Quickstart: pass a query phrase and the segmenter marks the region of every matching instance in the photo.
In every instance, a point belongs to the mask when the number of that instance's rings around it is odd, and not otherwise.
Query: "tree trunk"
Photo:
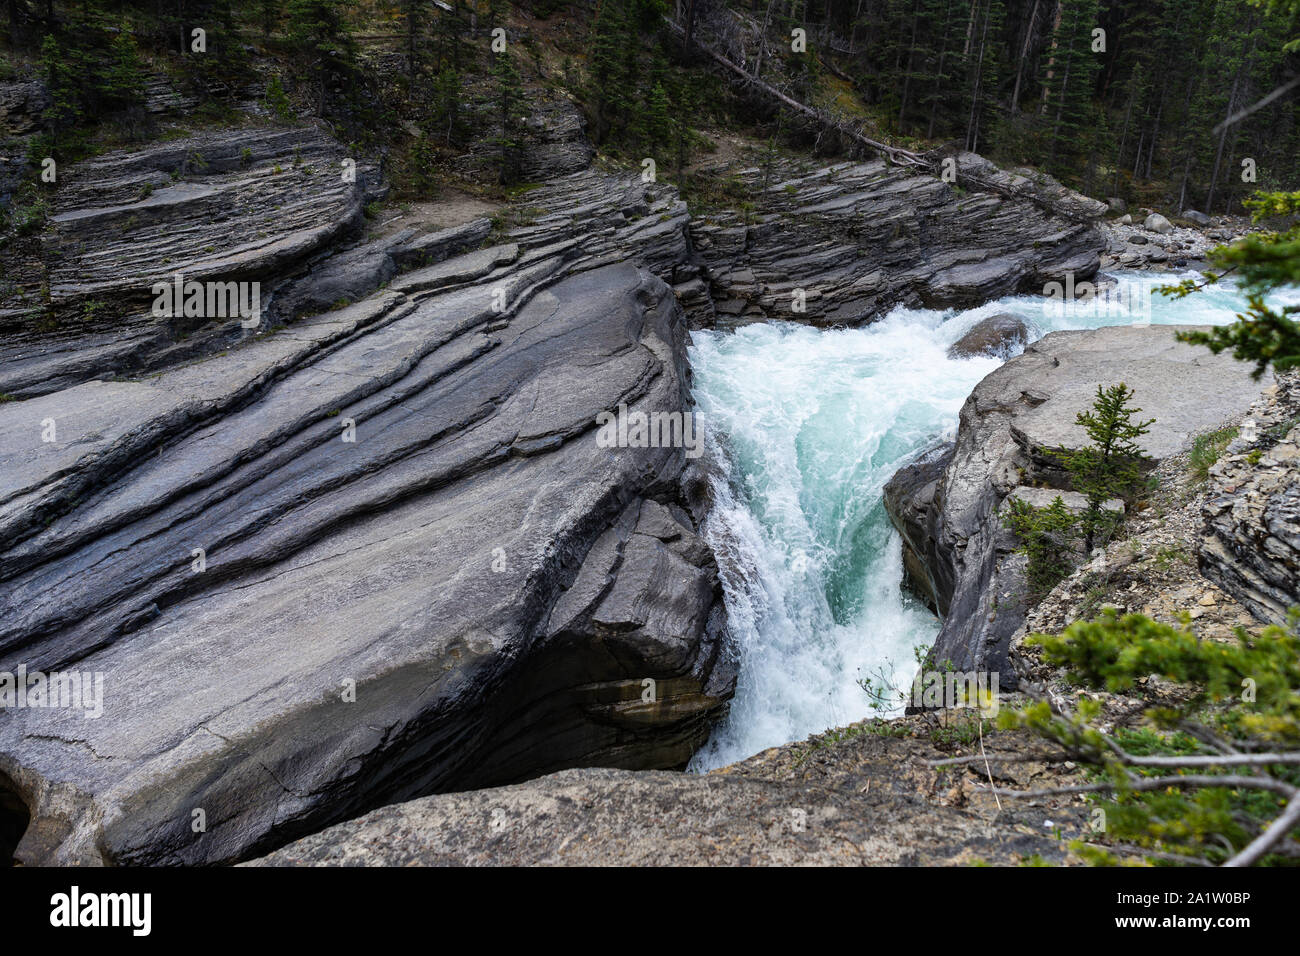
[[[972,0],[968,17],[963,57],[968,57],[970,54],[970,50],[973,37],[976,14],[976,8],[978,0]]]
[[[986,8],[979,44],[979,53],[976,66],[975,78],[973,86],[971,108],[967,132],[967,149],[972,152],[976,152],[978,144],[979,124],[978,102],[982,88],[982,66],[986,45],[989,12]]]
[[[951,3],[945,7],[944,27],[935,79],[934,91],[932,97],[930,116],[927,132],[927,139],[933,139],[942,85],[944,63],[946,58],[948,37],[948,25],[952,19],[946,15],[950,10]]]
[[[1045,114],[1048,108],[1051,82],[1054,78],[1055,54],[1058,45],[1057,36],[1060,26],[1062,14],[1062,0],[1057,0],[1054,16],[1052,31],[1051,52],[1045,73],[1042,89],[1042,102],[1040,113]]]
[[[1205,211],[1207,215],[1212,214],[1213,203],[1217,182],[1219,176],[1224,148],[1230,127],[1225,125],[1222,130],[1220,135],[1205,205]],[[1234,79],[1229,95],[1225,115],[1230,118],[1235,109],[1235,104],[1241,76],[1240,69]]]
[[[913,61],[915,53],[918,24],[919,19],[916,2],[914,0],[912,13],[913,17],[911,40],[906,62],[898,121],[898,126],[900,134],[904,132],[904,120],[909,92]]]
[[[413,89],[415,83],[416,65],[415,61],[416,35],[416,9],[418,0],[407,0],[408,79],[410,87]]]
[[[762,61],[766,48],[767,34],[772,14],[772,10],[776,0],[769,0],[767,6],[761,31],[760,32],[758,42],[758,50],[753,75],[755,79],[760,77]]]
[[[1071,57],[1067,57],[1059,94],[1057,100],[1057,109],[1053,127],[1051,147],[1048,166],[1050,172],[1056,161],[1065,98],[1068,88],[1068,82],[1070,71]],[[1073,37],[1070,48],[1067,52],[1072,54]]]
[[[1228,98],[1227,111],[1216,154],[1215,162],[1207,197],[1205,214],[1212,214],[1213,200],[1219,174],[1221,161],[1228,132],[1232,127],[1227,122],[1237,110],[1237,97],[1244,74],[1248,74],[1257,48],[1257,41],[1252,41],[1250,51],[1244,50],[1233,80],[1233,84]],[[1248,22],[1251,34],[1253,34],[1256,25],[1253,16]]]
[[[1115,167],[1116,171],[1113,189],[1118,195],[1120,183],[1120,171],[1122,167],[1124,148],[1126,144],[1133,103],[1135,96],[1135,91],[1131,91],[1126,109],[1124,121],[1115,160]]]
[[[1159,102],[1148,148],[1147,158],[1145,170],[1145,180],[1150,181],[1152,177],[1152,172],[1155,150],[1158,139],[1163,112],[1164,97],[1163,94]]]
[[[1018,109],[1019,100],[1024,69],[1037,18],[1040,0],[1034,0],[1034,4],[1026,27],[1024,43],[1022,45],[1010,107],[1010,114],[1014,117]]]

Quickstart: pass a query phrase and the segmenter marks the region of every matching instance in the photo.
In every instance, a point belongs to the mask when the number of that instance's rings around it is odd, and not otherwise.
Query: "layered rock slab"
[[[104,675],[103,716],[91,721],[78,709],[7,709],[0,718],[0,785],[21,797],[32,818],[15,855],[25,863],[209,863],[237,860],[382,804],[444,789],[485,786],[573,765],[674,767],[688,759],[731,693],[735,675],[724,653],[721,594],[710,552],[697,537],[683,448],[600,448],[594,417],[625,402],[632,411],[688,411],[684,317],[666,285],[630,264],[571,274],[565,257],[505,248],[477,282],[439,290],[389,291],[198,363],[135,382],[92,382],[0,408],[3,443],[0,671],[74,671]],[[44,420],[56,422],[56,441],[41,441]],[[494,309],[495,289],[506,290],[507,310]]]
[[[942,307],[970,306],[1017,291],[1041,291],[1044,283],[1071,273],[1081,280],[1095,273],[1107,240],[1095,224],[1106,206],[1066,190],[1049,177],[1002,170],[973,153],[953,157],[956,183],[891,166],[882,161],[823,165],[780,163],[737,171],[733,178],[753,198],[747,209],[696,215],[690,230],[694,249],[706,268],[703,277],[715,302],[719,327],[778,317],[822,326],[859,324],[878,318],[894,305]],[[699,293],[689,276],[673,279],[689,308]],[[982,186],[962,186],[965,175],[978,178]]]
[[[1249,411],[1254,434],[1240,435],[1228,446],[1226,456],[1210,468],[1211,489],[1203,510],[1205,527],[1197,554],[1202,573],[1240,601],[1259,619],[1278,626],[1288,623],[1292,609],[1300,607],[1300,373],[1293,370],[1279,375],[1278,380]]]
[[[283,280],[359,232],[371,169],[356,164],[339,143],[317,129],[256,126],[208,132],[90,158],[61,169],[49,219],[40,235],[37,272],[14,264],[14,285],[0,297],[0,391],[23,398],[115,373],[151,370],[234,345],[242,337],[239,325],[211,329],[201,318],[154,315],[154,284],[184,280],[258,283],[265,318],[270,318],[274,290]]]
[[[905,565],[912,584],[944,620],[930,653],[932,661],[950,661],[959,669],[1003,673],[1006,687],[1015,685],[1006,660],[1009,644],[1025,617],[1023,558],[1013,553],[1015,541],[1002,522],[1007,498],[1026,487],[1024,497],[1043,496],[1043,488],[1068,489],[1068,481],[1051,452],[1085,445],[1088,437],[1075,422],[1076,413],[1090,409],[1098,385],[1129,384],[1142,419],[1156,419],[1149,433],[1138,441],[1155,461],[1186,450],[1197,434],[1212,430],[1250,405],[1260,392],[1247,364],[1175,341],[1176,325],[1052,332],[982,380],[963,406],[956,441],[934,448],[894,476],[883,494],[887,511],[903,537]]]

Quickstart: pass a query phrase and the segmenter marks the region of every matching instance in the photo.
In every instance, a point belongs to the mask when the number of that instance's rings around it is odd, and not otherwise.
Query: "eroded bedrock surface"
[[[674,278],[680,296],[699,323],[697,303],[709,292],[719,328],[776,317],[823,326],[854,325],[884,314],[895,305],[938,307],[970,306],[1017,291],[1042,292],[1044,283],[1071,274],[1081,279],[1095,274],[1106,241],[1095,225],[1106,205],[1072,192],[1042,174],[1000,169],[972,152],[954,157],[957,183],[909,172],[881,161],[829,165],[786,162],[734,172],[734,179],[751,201],[747,209],[697,212],[691,223],[692,244],[706,267],[693,279],[684,273]]]
[[[667,284],[629,263],[571,273],[565,252],[508,245],[447,260],[440,273],[246,342],[242,347],[135,381],[90,381],[0,408],[0,670],[103,674],[102,717],[74,708],[10,708],[0,716],[0,789],[17,795],[32,816],[15,854],[24,863],[207,863],[238,860],[383,804],[441,790],[481,787],[572,766],[673,767],[686,761],[732,693],[735,674],[725,662],[721,595],[711,554],[695,533],[698,510],[683,448],[600,447],[595,416],[624,402],[630,412],[680,412],[689,407],[684,317]]]
[[[1067,798],[993,803],[982,767],[934,768],[928,762],[952,755],[951,746],[936,747],[929,728],[897,721],[888,734],[871,721],[772,749],[706,775],[576,768],[507,787],[431,796],[383,808],[295,842],[249,864],[260,866],[568,865],[1014,865],[1033,855],[1053,864],[1066,863],[1069,839],[1086,836],[1087,814]],[[998,764],[999,751],[1033,757],[1033,744],[1020,734],[988,733],[984,740],[1000,785],[1041,787],[1066,782],[1060,772],[1026,760]]]
[[[1141,408],[1139,420],[1156,420],[1138,442],[1155,462],[1188,450],[1196,437],[1241,414],[1257,399],[1263,386],[1251,378],[1249,364],[1176,341],[1174,333],[1186,327],[1166,325],[1052,332],[983,379],[963,405],[956,442],[937,447],[892,477],[884,492],[885,507],[904,541],[904,561],[911,584],[940,614],[944,623],[931,651],[932,661],[951,662],[959,669],[1003,673],[1003,686],[1013,683],[1007,657],[1011,637],[1024,624],[1024,557],[1014,553],[1016,541],[1003,522],[1012,495],[1043,507],[1061,493],[1068,507],[1081,507],[1083,497],[1072,491],[1054,453],[1056,449],[1082,447],[1088,440],[1075,415],[1091,408],[1098,387],[1126,383],[1135,393],[1131,405]]]
[[[384,194],[376,169],[341,175],[347,151],[320,131],[258,126],[104,155],[70,168],[47,226],[0,309],[0,409],[0,673],[56,671],[103,682],[102,716],[87,720],[84,708],[0,708],[0,854],[31,863],[203,863],[242,860],[383,805],[438,792],[495,786],[570,767],[671,768],[684,763],[725,708],[735,681],[715,563],[698,534],[705,484],[684,447],[601,447],[599,412],[689,413],[686,329],[785,316],[793,285],[807,292],[806,322],[864,323],[897,302],[973,300],[1072,270],[1090,275],[1101,249],[1094,209],[1056,187],[993,171],[997,190],[978,193],[871,163],[789,169],[769,182],[738,172],[756,196],[749,222],[713,216],[697,225],[673,186],[596,168],[566,121],[534,166],[551,178],[492,220],[480,206],[403,226],[367,225],[361,208]],[[260,283],[261,322],[154,315],[154,285],[179,273],[191,281]]]

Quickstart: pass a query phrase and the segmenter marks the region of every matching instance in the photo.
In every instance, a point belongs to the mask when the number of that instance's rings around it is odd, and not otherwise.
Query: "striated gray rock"
[[[413,230],[405,230],[395,235],[374,240],[327,257],[302,276],[290,279],[279,286],[268,303],[271,315],[287,320],[308,316],[364,298],[376,288],[393,280],[398,274],[417,266],[433,266],[481,246],[491,231],[491,220],[478,218],[460,225],[421,234]],[[463,265],[446,267],[448,285],[453,280],[467,281],[478,276]],[[436,283],[426,283],[420,288],[434,288]]]
[[[960,358],[980,356],[994,356],[1009,357],[1011,353],[1024,347],[1032,336],[1028,321],[1016,314],[1000,313],[980,320],[964,335],[949,348],[947,353],[950,358]]]
[[[0,130],[6,137],[31,135],[40,131],[42,114],[52,101],[43,83],[36,80],[29,80],[20,82],[0,82]]]
[[[553,101],[539,101],[532,104],[524,123],[525,148],[521,166],[521,174],[526,181],[541,181],[587,168],[596,152],[587,137],[585,120],[579,107],[568,99],[560,98]]]
[[[102,717],[67,708],[7,708],[0,716],[0,846],[25,863],[212,863],[242,860],[383,805],[446,790],[493,786],[574,766],[681,767],[724,711],[735,682],[716,568],[698,532],[704,486],[683,447],[601,447],[595,416],[610,409],[674,416],[690,412],[686,324],[719,322],[711,293],[746,274],[717,278],[718,233],[701,249],[686,206],[672,186],[586,168],[589,148],[562,107],[529,136],[547,172],[572,170],[528,191],[508,215],[363,239],[361,207],[384,190],[368,168],[343,177],[343,148],[312,128],[227,130],[100,157],[69,170],[40,243],[52,295],[45,305],[24,271],[2,313],[11,326],[0,355],[0,421],[0,672],[73,672],[103,679]],[[755,284],[795,223],[811,222],[798,268],[821,278],[837,254],[876,300],[985,296],[1069,267],[1084,275],[1097,263],[1086,201],[964,158],[1005,191],[959,197],[948,183],[864,164],[851,167],[808,218],[787,216],[746,240]],[[188,280],[261,282],[265,319],[256,329],[214,317],[159,318],[148,311],[152,285],[181,271]],[[839,294],[834,280],[810,291],[821,322]],[[856,224],[852,260],[827,243],[846,223]],[[1025,235],[1040,236],[1040,249],[1024,254]]]
[[[173,282],[178,272],[187,280],[259,282],[268,325],[273,316],[275,287],[359,231],[368,173],[363,166],[349,181],[343,161],[350,159],[339,144],[313,128],[256,127],[210,132],[92,158],[61,171],[50,220],[40,238],[43,273],[19,273],[9,301],[0,304],[28,320],[14,322],[0,347],[0,391],[23,398],[115,373],[148,371],[225,348],[248,336],[238,323],[213,325],[201,319],[153,315],[154,283]],[[48,282],[48,304],[40,290]]]
[[[1211,225],[1212,220],[1208,215],[1193,209],[1185,209],[1181,214],[1182,218],[1186,219],[1202,227]]]
[[[691,214],[674,187],[664,183],[643,183],[638,172],[608,174],[595,169],[587,169],[555,178],[528,192],[522,203],[529,215],[509,232],[509,238],[523,249],[540,249],[563,245],[584,263],[633,261],[673,285],[682,274],[695,274],[687,232]]]
[[[1255,424],[1256,438],[1239,437],[1229,446],[1227,455],[1211,467],[1211,488],[1203,510],[1205,526],[1199,549],[1199,564],[1203,574],[1245,605],[1259,619],[1276,624],[1286,624],[1291,610],[1300,606],[1300,374],[1289,372],[1251,409],[1247,417]]]
[[[518,174],[524,183],[538,183],[586,169],[595,155],[595,149],[587,138],[586,121],[578,105],[561,94],[554,94],[543,87],[530,90],[527,114],[523,116],[518,135]],[[495,176],[500,153],[497,141],[502,132],[497,108],[486,103],[464,102],[463,106],[483,127],[483,134],[474,140],[471,154],[464,161],[484,176]]]
[[[1091,406],[1097,386],[1125,382],[1136,391],[1134,403],[1157,422],[1141,441],[1147,453],[1157,461],[1186,449],[1195,435],[1213,428],[1251,403],[1259,391],[1244,364],[1174,340],[1175,326],[1154,326],[1051,333],[982,380],[963,407],[956,442],[932,450],[893,477],[883,493],[887,511],[903,538],[905,562],[911,585],[943,616],[943,626],[930,654],[935,661],[951,660],[958,668],[1004,673],[1005,686],[1015,686],[1007,666],[1008,641],[1024,621],[1023,559],[1012,553],[1016,542],[1002,524],[1001,513],[1010,494],[1046,496],[1043,488],[1065,489],[1068,481],[1050,453],[1057,447],[1079,447],[1086,439],[1074,416]]]
[[[595,415],[624,403],[634,412],[689,411],[684,317],[666,284],[628,263],[574,270],[566,251],[522,251],[513,244],[443,283],[388,290],[208,359],[136,381],[93,381],[1,407],[0,671],[75,671],[103,674],[103,716],[92,720],[76,709],[14,709],[0,720],[0,789],[17,794],[32,818],[16,854],[25,863],[209,863],[241,859],[375,806],[439,790],[486,786],[568,766],[667,767],[685,763],[732,692],[734,671],[724,650],[721,595],[711,555],[695,533],[697,507],[682,447],[604,448],[596,440]],[[195,810],[205,813],[207,832],[192,831]],[[493,308],[497,288],[509,307]]]
[[[968,306],[1017,291],[1041,290],[1044,283],[1072,271],[1079,280],[1095,274],[1106,241],[1093,222],[1105,212],[1105,205],[1069,192],[1049,178],[1000,170],[972,153],[959,155],[958,184],[965,172],[997,185],[999,191],[960,190],[936,177],[919,175],[880,161],[819,166],[779,163],[769,170],[755,168],[738,171],[734,177],[753,192],[753,211],[726,211],[696,216],[689,227],[693,247],[707,270],[701,278],[716,304],[718,325],[726,327],[769,318],[789,319],[818,325],[857,324],[873,320],[895,305]],[[692,313],[692,322],[703,326],[713,318]],[[686,277],[691,296],[699,294],[693,277]]]
[[[329,136],[311,128],[224,130],[90,159],[71,168],[58,191],[45,242],[60,252],[49,278],[54,303],[108,296],[150,299],[149,286],[183,267],[188,278],[255,278],[277,273],[360,223],[363,176],[350,180],[344,175],[347,152]]]

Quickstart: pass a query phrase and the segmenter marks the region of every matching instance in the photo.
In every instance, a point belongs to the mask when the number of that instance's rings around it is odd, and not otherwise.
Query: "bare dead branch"
[[[1123,844],[1105,845],[1082,841],[1087,846],[1107,851],[1117,851],[1127,853],[1134,856],[1150,857],[1187,865],[1207,867],[1212,867],[1216,864],[1203,858],[1190,856],[1163,851],[1157,851]]]
[[[1075,759],[1075,755],[1063,752],[1045,754],[1001,753],[994,752],[987,755],[987,760],[1004,763],[1049,762]],[[932,768],[963,765],[982,762],[986,759],[984,755],[965,756],[925,761],[926,765]]]
[[[1164,756],[1144,756],[1124,755],[1124,763],[1131,766],[1166,767],[1254,766],[1260,766],[1273,764],[1284,765],[1300,765],[1300,752],[1288,753],[1241,753],[1206,755]]]
[[[1291,90],[1300,85],[1300,75],[1279,86],[1253,104],[1233,114],[1212,129],[1211,134],[1217,134],[1227,127],[1236,124]]]
[[[1268,790],[1291,798],[1300,792],[1296,787],[1271,777],[1232,775],[1184,775],[1146,778],[1132,777],[1123,785],[1112,782],[1066,786],[1024,791],[1000,789],[1000,794],[1023,799],[1031,799],[1055,795],[1105,792],[1111,793],[1124,789],[1138,791],[1154,790],[1169,787],[1187,788],[1192,787],[1221,787]]]
[[[1262,833],[1238,854],[1224,863],[1225,867],[1242,867],[1251,865],[1260,859],[1276,844],[1285,838],[1292,829],[1300,824],[1300,791],[1292,797],[1285,811]]]

